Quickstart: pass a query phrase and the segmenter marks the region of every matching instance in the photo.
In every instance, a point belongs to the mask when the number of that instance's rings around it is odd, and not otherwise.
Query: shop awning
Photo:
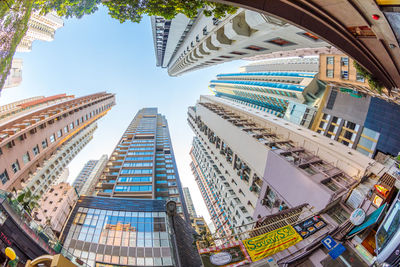
[[[386,203],[380,207],[368,216],[364,222],[360,225],[353,228],[347,235],[347,236],[351,236],[358,233],[371,226],[378,222],[385,209],[387,205]]]

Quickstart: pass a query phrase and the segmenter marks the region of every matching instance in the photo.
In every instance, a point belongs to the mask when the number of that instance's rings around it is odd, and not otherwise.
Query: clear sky
[[[189,154],[193,133],[187,123],[187,106],[194,105],[201,94],[210,94],[208,83],[217,74],[227,72],[237,72],[239,67],[247,62],[241,61],[227,63],[185,74],[179,77],[169,77],[166,69],[156,67],[150,20],[147,16],[139,25],[129,22],[121,24],[116,20],[109,17],[105,9],[101,8],[97,13],[78,19],[69,19],[64,21],[64,27],[57,30],[54,41],[50,42],[35,41],[31,53],[17,53],[14,57],[23,59],[23,81],[19,87],[4,89],[1,94],[0,105],[38,95],[48,96],[63,93],[81,96],[101,91],[116,93],[116,104],[108,114],[98,121],[98,126],[93,139],[75,158],[69,165],[70,173],[68,181],[72,182],[86,162],[91,159],[99,159],[102,154],[110,155],[122,134],[138,110],[143,107],[158,107],[160,113],[164,114],[168,119],[171,137],[182,185],[189,187],[197,213],[206,217],[209,222],[209,215],[191,171]]]

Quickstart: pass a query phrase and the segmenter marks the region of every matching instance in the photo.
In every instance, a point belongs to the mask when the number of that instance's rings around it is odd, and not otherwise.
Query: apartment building
[[[45,15],[40,15],[39,12],[32,12],[31,16],[28,22],[28,28],[25,34],[20,43],[17,47],[16,52],[30,52],[32,48],[33,41],[37,40],[46,41],[50,41],[54,40],[55,33],[57,29],[61,28],[64,24],[62,19],[54,13],[51,12]]]
[[[188,211],[190,217],[193,218],[197,217],[196,211],[192,200],[190,192],[188,187],[184,187],[183,189],[183,193],[185,200]]]
[[[346,55],[342,54],[320,54],[320,79],[335,87],[343,89],[342,90],[346,89],[354,97],[360,97],[363,95],[369,95],[372,97],[379,98],[385,101],[394,103],[398,105],[400,104],[400,93],[398,89],[395,89],[390,92],[385,88],[382,89],[382,92],[378,92],[376,89],[370,88],[367,80],[359,73],[357,71],[354,65],[354,60]]]
[[[19,86],[22,81],[22,74],[23,60],[18,58],[14,58],[12,62],[11,68],[9,73],[6,79],[3,87],[4,89],[7,88],[15,87]]]
[[[98,196],[148,199],[171,200],[177,202],[177,212],[180,214],[188,221],[189,219],[174,155],[169,132],[167,120],[163,115],[157,113],[157,108],[143,108],[135,116],[112,153],[96,188],[96,192]]]
[[[210,87],[214,92],[217,97],[231,99],[236,102],[260,109],[262,111],[272,114],[308,128],[311,124],[318,109],[320,104],[320,99],[325,90],[325,85],[319,82],[317,78],[318,71],[303,71],[315,69],[318,61],[308,58],[303,60],[296,59],[276,60],[270,60],[254,65],[243,67],[244,71],[237,73],[229,73],[217,75],[217,79],[210,82]],[[246,70],[251,68],[251,72]]]
[[[49,191],[45,194],[42,197],[39,201],[39,207],[33,211],[33,216],[37,222],[44,226],[49,225],[54,232],[59,235],[62,229],[68,218],[68,217],[78,198],[78,196],[75,190],[72,186],[64,182],[59,184],[53,185]]]
[[[364,155],[342,144],[335,142],[331,142],[329,138],[320,135],[316,135],[313,131],[303,128],[272,115],[267,114],[256,109],[233,101],[212,96],[201,96],[200,101],[188,111],[188,121],[209,157],[208,162],[219,169],[221,178],[232,193],[233,197],[221,196],[220,201],[225,200],[230,202],[236,198],[236,202],[222,209],[228,216],[234,218],[237,208],[244,207],[244,214],[237,217],[242,219],[236,224],[232,224],[236,227],[246,223],[243,219],[249,216],[256,220],[261,217],[304,204],[312,206],[315,212],[323,210],[342,199],[352,187],[367,173],[372,173],[379,177],[384,173],[385,167]],[[199,169],[203,172],[211,168],[200,164]],[[224,194],[223,188],[218,191]],[[211,179],[209,175],[203,174]]]
[[[77,191],[79,195],[90,195],[94,193],[95,187],[105,167],[108,160],[108,155],[102,155],[99,160],[89,160],[84,166],[81,171],[78,175],[73,183],[73,185]]]
[[[94,131],[97,129],[97,123],[94,122],[82,130],[77,134],[54,151],[52,156],[45,160],[42,165],[21,184],[22,190],[29,188],[34,195],[41,196],[51,188],[52,186],[57,184],[66,167],[75,157],[93,138]]]
[[[152,18],[152,24],[157,66],[168,68],[169,76],[177,76],[192,71],[225,62],[261,54],[305,48],[317,48],[329,45],[316,36],[273,17],[248,10],[239,9],[236,13],[219,20],[215,18],[205,16],[200,10],[196,17],[192,20],[179,16],[171,20],[166,20],[157,16]]]
[[[43,162],[51,157],[52,154],[65,143],[85,128],[106,114],[115,103],[115,95],[104,92],[102,92],[82,97],[76,98],[31,110],[18,116],[13,116],[9,119],[0,125],[0,178],[2,183],[0,187],[5,190],[14,191],[22,189],[22,185],[39,167],[43,166]]]

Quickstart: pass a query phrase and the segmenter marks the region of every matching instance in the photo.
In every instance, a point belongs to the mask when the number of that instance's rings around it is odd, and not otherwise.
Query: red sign
[[[13,245],[12,244],[12,243],[9,239],[4,233],[0,231],[0,238],[9,246]]]

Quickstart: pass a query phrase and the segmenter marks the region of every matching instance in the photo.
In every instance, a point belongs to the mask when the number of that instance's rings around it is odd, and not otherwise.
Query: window
[[[121,172],[121,174],[150,174],[152,173],[152,169],[123,169]]]
[[[329,78],[333,78],[334,76],[334,70],[332,69],[327,69],[326,72],[326,77]]]
[[[62,135],[62,130],[58,130],[60,131],[57,131],[57,136],[59,139]]]
[[[24,165],[25,164],[27,164],[30,160],[29,152],[26,152],[22,157]]]
[[[365,82],[365,80],[364,76],[363,76],[359,73],[357,71],[356,76],[356,81],[361,82]]]
[[[282,47],[287,46],[293,45],[296,43],[291,42],[281,38],[277,38],[275,39],[264,41],[266,42],[277,45]]]
[[[51,138],[49,138],[51,143],[55,142],[55,135],[54,134],[49,137]]]
[[[261,47],[253,45],[251,45],[244,48],[246,49],[256,51],[263,51],[268,49]]]
[[[71,131],[74,127],[74,124],[72,122],[70,125],[70,129]]]
[[[341,71],[341,78],[347,80],[348,80],[348,71]]]
[[[142,185],[138,186],[116,186],[115,188],[115,192],[145,192],[152,191],[152,186],[150,185]]]
[[[344,66],[348,66],[349,61],[348,63],[349,60],[348,57],[341,57],[341,64]]]
[[[64,128],[64,132],[65,134],[68,133],[68,126],[65,126]]]
[[[327,65],[333,65],[334,63],[334,57],[330,56],[328,57],[327,58]]]
[[[233,57],[231,56],[218,56],[221,58],[225,58],[228,59]]]
[[[14,173],[18,172],[20,169],[19,163],[17,159],[16,162],[12,163],[12,165],[11,166]]]
[[[8,174],[6,170],[3,171],[5,172],[0,173],[0,179],[3,185],[4,184],[9,180],[9,178]]]
[[[247,53],[237,51],[233,51],[231,52],[230,53],[230,54],[239,55],[246,55]]]
[[[311,33],[307,32],[302,32],[304,33],[297,33],[300,35],[307,38],[312,40],[315,41],[320,41],[320,38],[317,36]]]
[[[79,124],[79,119],[77,119],[75,123],[76,126],[80,125]]]
[[[150,182],[152,181],[152,177],[148,176],[140,176],[136,177],[119,177],[118,180],[120,182]]]
[[[48,139],[44,139],[42,142],[42,147],[43,149],[47,148],[48,145],[47,140]]]

